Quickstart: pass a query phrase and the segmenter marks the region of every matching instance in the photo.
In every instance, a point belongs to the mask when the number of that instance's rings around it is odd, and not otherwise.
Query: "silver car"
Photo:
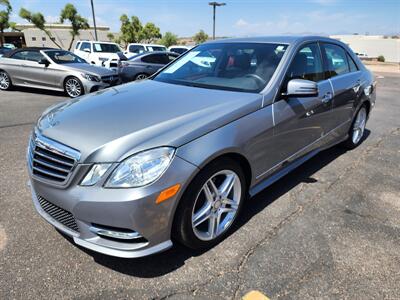
[[[46,48],[22,48],[10,52],[4,55],[0,61],[0,90],[8,90],[15,86],[20,86],[45,89],[59,91],[65,91],[67,95],[73,98],[102,89],[118,83],[119,78],[115,71],[91,65],[84,60],[69,51]]]
[[[27,154],[33,202],[40,215],[62,232],[72,237],[76,244],[95,251],[118,257],[141,257],[171,248],[174,240],[194,249],[211,247],[226,237],[238,217],[247,196],[253,196],[322,150],[340,143],[349,148],[354,148],[362,142],[365,126],[375,102],[375,82],[373,76],[346,45],[338,41],[322,37],[270,37],[264,38],[229,39],[202,44],[189,51],[148,80],[127,84],[57,105],[45,111],[38,121],[31,137]]]

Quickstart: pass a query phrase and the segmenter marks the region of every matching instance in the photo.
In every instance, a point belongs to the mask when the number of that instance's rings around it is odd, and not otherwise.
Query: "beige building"
[[[383,55],[386,62],[400,62],[400,38],[395,38],[387,37],[380,35],[335,35],[330,37],[336,39],[337,39],[347,44],[351,47],[354,52],[359,53],[365,54],[369,57],[377,57]]]
[[[30,47],[57,47],[44,32],[38,29],[32,24],[17,24],[16,28],[23,33],[25,44],[25,46]],[[71,41],[71,26],[67,24],[46,24],[46,27],[50,32],[52,36],[64,49],[68,49],[69,45]],[[75,43],[77,39],[78,40],[95,40],[95,34],[94,29],[95,28],[91,27],[87,30],[80,30],[80,36],[75,37]],[[99,41],[109,41],[109,38],[107,36],[110,32],[110,28],[105,26],[97,26],[97,33]]]

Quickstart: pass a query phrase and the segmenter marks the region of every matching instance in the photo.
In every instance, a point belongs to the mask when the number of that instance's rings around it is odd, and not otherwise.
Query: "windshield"
[[[46,55],[48,55],[52,61],[53,61],[57,64],[62,64],[81,63],[87,63],[85,60],[72,53],[68,51],[60,50],[53,50],[49,51],[45,51]]]
[[[93,46],[94,52],[98,52],[113,53],[121,52],[121,49],[115,44],[98,43],[94,43]]]
[[[276,69],[288,45],[279,44],[259,43],[214,43],[201,45],[188,52],[178,59],[155,77],[154,80],[159,81],[176,84],[208,88],[221,89],[248,92],[258,92],[262,90],[270,80]]]

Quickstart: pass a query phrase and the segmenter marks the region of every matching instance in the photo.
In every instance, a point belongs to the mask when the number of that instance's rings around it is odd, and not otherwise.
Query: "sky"
[[[227,6],[217,7],[216,26],[216,35],[223,37],[274,35],[281,34],[321,34],[325,35],[340,34],[400,34],[400,0],[224,0]],[[188,37],[192,36],[201,29],[210,35],[212,34],[212,7],[208,5],[209,1],[199,0],[94,0],[97,24],[109,26],[113,32],[118,32],[120,27],[119,17],[123,14],[138,16],[143,23],[153,22],[160,28],[162,33],[170,31],[181,37]],[[68,3],[72,3],[78,10],[80,14],[88,19],[92,25],[92,18],[90,6],[90,0],[10,0],[13,7],[12,20],[18,23],[25,23],[18,15],[19,9],[23,7],[34,12],[42,12],[48,22],[57,22],[62,8]]]

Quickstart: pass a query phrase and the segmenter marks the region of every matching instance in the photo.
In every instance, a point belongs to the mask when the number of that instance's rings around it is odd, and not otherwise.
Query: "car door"
[[[329,120],[332,108],[332,88],[330,83],[325,77],[321,52],[317,42],[313,42],[301,46],[295,55],[287,71],[279,94],[273,104],[274,124],[273,144],[271,143],[270,159],[269,163],[280,163],[292,160],[312,150],[314,146],[330,129]],[[318,87],[318,95],[301,97],[285,96],[287,84],[291,79],[303,79],[316,82]]]
[[[91,63],[90,60],[91,53],[92,51],[91,47],[91,43],[87,42],[82,42],[78,51],[77,55],[82,58],[86,60],[87,62]]]
[[[47,65],[39,63],[41,60],[45,59],[47,60],[43,54],[36,50],[26,51],[25,59],[23,63],[22,62],[23,71],[22,71],[25,84],[38,86],[43,87],[54,87],[54,81],[55,83],[54,77],[53,66],[50,64]]]
[[[332,103],[334,128],[339,128],[339,126],[345,125],[351,121],[354,108],[357,102],[357,99],[362,95],[361,84],[362,73],[346,50],[337,44],[329,43],[322,43],[322,53],[326,62],[325,67],[330,78],[334,93],[334,95]],[[347,126],[343,126],[344,133],[348,128]]]

